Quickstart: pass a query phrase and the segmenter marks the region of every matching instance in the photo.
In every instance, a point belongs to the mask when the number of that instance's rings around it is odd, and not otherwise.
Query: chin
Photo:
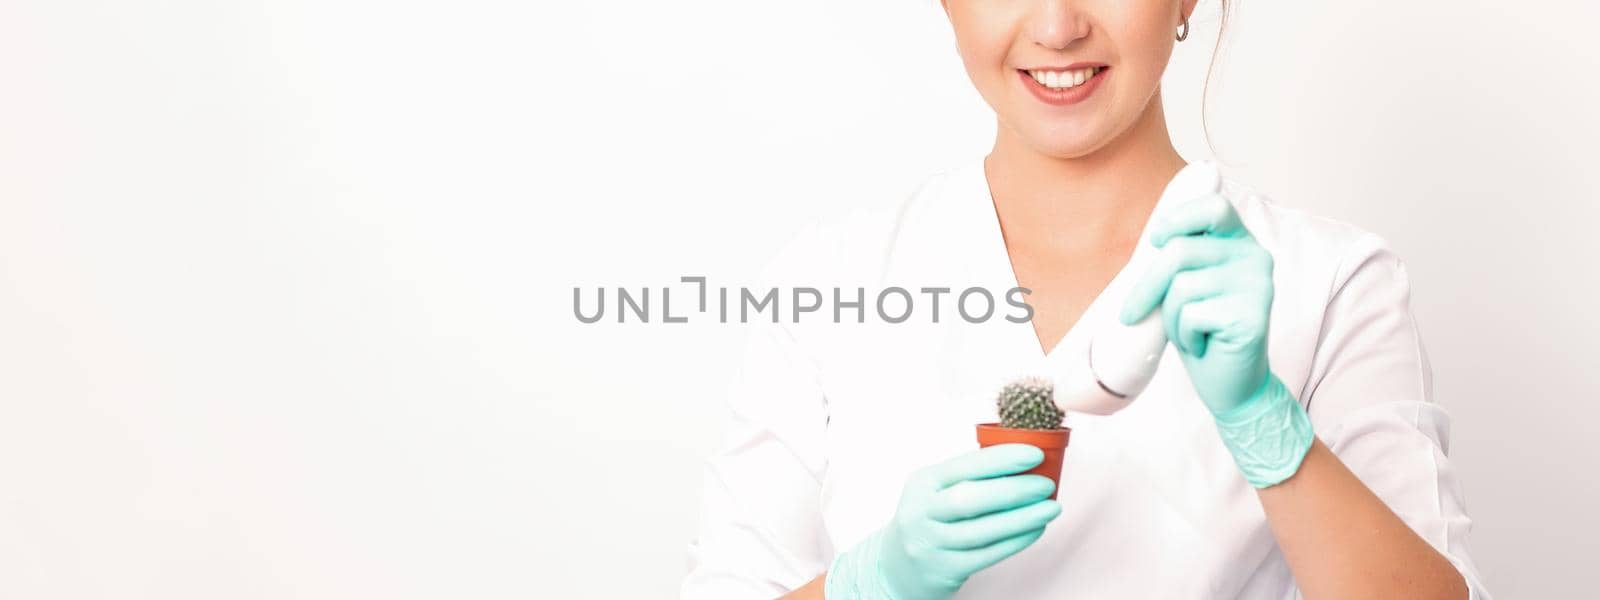
[[[1089,155],[1103,147],[1108,138],[1095,131],[1073,126],[1035,124],[1033,129],[1020,132],[1023,140],[1040,153],[1054,158],[1067,159],[1078,158]]]

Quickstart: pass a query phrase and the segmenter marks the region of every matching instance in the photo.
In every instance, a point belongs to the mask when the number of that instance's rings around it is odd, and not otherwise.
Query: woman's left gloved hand
[[[1273,257],[1252,238],[1228,199],[1213,193],[1181,204],[1152,224],[1148,241],[1161,250],[1154,264],[1128,295],[1121,314],[1123,324],[1134,324],[1160,305],[1166,334],[1176,347],[1197,392],[1217,422],[1219,432],[1247,480],[1260,489],[1293,476],[1314,438],[1303,408],[1271,370],[1267,356],[1268,325],[1273,294]]]

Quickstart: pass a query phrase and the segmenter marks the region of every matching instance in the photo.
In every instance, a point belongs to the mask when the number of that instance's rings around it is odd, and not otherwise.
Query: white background
[[[927,173],[982,155],[992,138],[992,117],[965,79],[937,4],[930,1],[703,2],[0,0],[0,598],[672,598],[695,521],[701,460],[718,442],[721,397],[741,332],[713,322],[579,325],[570,308],[573,286],[662,287],[688,274],[738,286],[807,220],[910,189]],[[1463,475],[1474,528],[1471,547],[1490,587],[1501,598],[1559,597],[1590,588],[1600,532],[1596,473],[1597,206],[1597,7],[1573,0],[1243,2],[1214,84],[1212,136],[1233,174],[1285,204],[1356,223],[1388,237],[1411,268],[1416,314],[1435,365],[1437,396],[1455,416],[1451,454]],[[1199,129],[1200,83],[1217,24],[1209,1],[1169,70],[1166,95],[1173,132],[1187,158],[1210,156]]]

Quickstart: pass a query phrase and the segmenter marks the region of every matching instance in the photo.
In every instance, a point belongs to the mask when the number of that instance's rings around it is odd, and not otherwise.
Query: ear
[[[1180,20],[1186,20],[1192,16],[1196,8],[1198,0],[1180,0]]]

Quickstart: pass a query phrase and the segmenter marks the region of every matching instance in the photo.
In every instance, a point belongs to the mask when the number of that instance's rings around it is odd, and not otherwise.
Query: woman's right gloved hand
[[[894,519],[853,548],[835,558],[826,576],[825,597],[829,600],[949,600],[970,576],[1028,547],[1042,535],[1045,526],[1061,512],[1059,503],[1048,498],[1055,486],[1049,478],[1033,474],[1018,475],[1043,461],[1043,454],[1038,448],[1023,444],[1000,444],[975,451],[916,471],[905,484]]]

